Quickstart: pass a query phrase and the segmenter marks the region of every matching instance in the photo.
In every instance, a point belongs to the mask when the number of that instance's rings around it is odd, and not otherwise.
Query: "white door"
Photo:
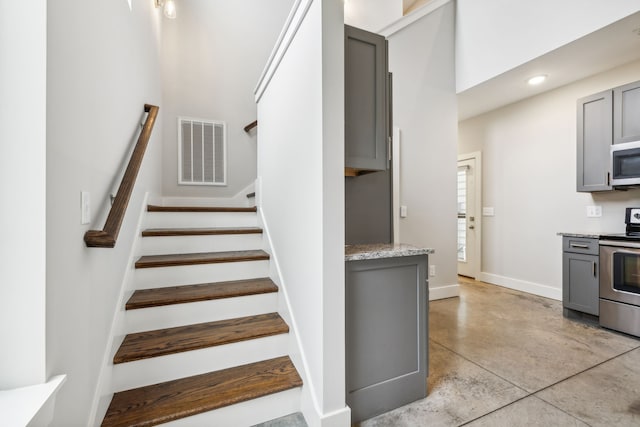
[[[476,251],[476,234],[478,219],[476,215],[476,178],[476,158],[471,158],[458,161],[458,178],[457,182],[458,222],[457,245],[458,267],[458,274],[469,277],[476,278],[477,274]]]

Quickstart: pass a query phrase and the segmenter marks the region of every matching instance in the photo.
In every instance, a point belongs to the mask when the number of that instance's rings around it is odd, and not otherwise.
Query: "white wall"
[[[310,426],[347,425],[350,415],[345,403],[344,336],[344,89],[344,54],[342,2],[333,0],[302,0],[293,18],[257,91],[259,130],[258,161],[258,200],[262,217],[271,241],[272,259],[279,268],[281,289],[289,301],[289,321],[298,336],[300,349],[292,354],[292,359],[305,376],[303,390],[302,409]]]
[[[561,1],[549,0],[527,1],[499,0],[457,0],[456,53],[456,67],[457,91],[461,92],[590,33],[640,10],[640,0],[565,0]]]
[[[178,14],[176,20],[165,20],[163,28],[162,57],[162,72],[164,108],[160,111],[165,121],[162,129],[164,140],[163,180],[163,192],[165,196],[184,197],[231,197],[255,181],[256,175],[256,152],[258,143],[255,130],[248,134],[242,128],[256,119],[256,107],[253,95],[253,90],[294,0],[247,0],[239,1],[217,0],[189,0],[177,2]],[[227,127],[227,141],[228,153],[227,186],[200,186],[178,185],[177,158],[177,116],[185,116],[226,121]]]
[[[631,190],[626,192],[576,193],[576,99],[640,79],[640,61],[638,61],[459,123],[459,153],[483,151],[483,206],[495,207],[495,217],[483,217],[482,268],[482,280],[561,299],[561,239],[556,232],[624,232],[624,207],[639,204],[640,190]],[[586,205],[602,205],[603,218],[586,218]]]
[[[45,176],[46,164],[46,0],[28,2],[15,2],[3,1],[0,6],[0,192],[3,202],[0,211],[0,226],[2,230],[0,245],[0,333],[0,390],[40,383],[46,381],[45,364],[45,239],[46,223],[45,210],[46,188]]]
[[[162,120],[157,120],[115,249],[86,248],[82,237],[88,228],[101,229],[108,209],[108,194],[116,188],[121,176],[118,172],[129,157],[129,151],[138,136],[144,103],[159,105],[162,112],[159,50],[161,11],[153,7],[153,1],[135,1],[131,12],[127,1],[91,2],[80,0],[59,0],[48,3],[47,113],[47,231],[46,235],[47,263],[47,375],[67,373],[67,381],[57,398],[53,426],[86,426],[97,379],[105,352],[117,300],[145,191],[159,195],[160,181]],[[90,225],[80,225],[80,193],[83,189],[91,193],[93,218]]]
[[[456,213],[457,111],[454,74],[454,3],[450,2],[389,37],[389,67],[393,75],[393,124],[401,129],[400,187],[400,204],[408,206],[408,217],[400,219],[400,242],[435,248],[436,253],[430,257],[430,264],[436,266],[436,276],[429,279],[432,296],[437,297],[451,296],[457,292]]]
[[[372,32],[376,32],[393,22],[399,19],[403,16],[403,0],[346,0],[344,3],[344,23],[359,28]]]

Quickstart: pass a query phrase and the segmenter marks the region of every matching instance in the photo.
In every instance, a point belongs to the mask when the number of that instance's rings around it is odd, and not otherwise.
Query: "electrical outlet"
[[[436,276],[436,266],[434,265],[429,265],[429,276],[432,277]]]
[[[407,217],[407,206],[405,205],[401,205],[400,208],[400,217],[403,218]]]
[[[90,201],[90,193],[86,191],[81,191],[81,224],[89,224],[91,220]]]
[[[602,206],[586,206],[586,213],[587,217],[593,218],[598,217],[602,217]]]

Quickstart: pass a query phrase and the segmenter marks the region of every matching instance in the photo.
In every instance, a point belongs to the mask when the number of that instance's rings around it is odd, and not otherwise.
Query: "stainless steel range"
[[[626,227],[626,233],[600,236],[600,248],[599,259],[601,268],[599,297],[600,325],[605,327],[640,337],[640,208],[627,208],[625,217]]]

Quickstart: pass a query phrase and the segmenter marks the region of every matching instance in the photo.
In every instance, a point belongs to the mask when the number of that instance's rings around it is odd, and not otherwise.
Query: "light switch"
[[[89,224],[91,220],[90,201],[90,193],[86,191],[81,191],[81,224]]]
[[[402,218],[406,218],[407,216],[407,206],[405,205],[401,205],[400,208],[400,217]]]
[[[486,217],[495,215],[494,207],[483,207],[482,210],[482,215]]]

